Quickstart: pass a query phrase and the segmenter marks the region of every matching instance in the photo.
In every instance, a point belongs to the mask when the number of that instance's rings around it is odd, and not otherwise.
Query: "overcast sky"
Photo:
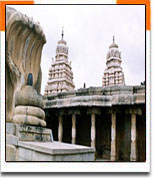
[[[52,57],[55,57],[56,51],[57,41],[61,39],[62,25],[64,28],[64,38],[67,42],[69,49],[69,60],[72,61],[72,67],[74,78],[75,89],[83,87],[83,83],[86,83],[86,87],[95,86],[102,86],[102,79],[103,73],[106,67],[106,55],[112,42],[113,34],[115,37],[115,42],[119,45],[119,49],[121,52],[122,66],[125,77],[125,81],[126,85],[138,85],[145,80],[145,5],[27,5],[12,5],[10,6],[30,17],[33,17],[34,21],[39,21],[46,36],[47,42],[43,47],[41,63],[42,71],[42,82],[41,93],[44,94],[44,89],[48,79],[48,71],[52,61]]]

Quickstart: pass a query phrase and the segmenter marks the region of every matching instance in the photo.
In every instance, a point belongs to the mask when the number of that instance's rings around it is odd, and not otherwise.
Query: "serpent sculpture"
[[[45,118],[45,114],[43,110],[43,102],[41,94],[40,96],[41,82],[41,78],[42,76],[40,64],[43,45],[46,43],[46,39],[42,29],[39,23],[35,23],[32,19],[10,7],[7,7],[6,12],[6,121],[19,124],[31,125],[46,126]]]

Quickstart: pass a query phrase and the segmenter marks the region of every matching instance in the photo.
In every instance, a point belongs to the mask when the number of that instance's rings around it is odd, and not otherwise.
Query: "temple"
[[[67,44],[65,40],[63,39],[64,35],[63,29],[61,37],[62,36],[61,40],[58,41],[58,44],[56,50],[55,62],[53,58],[52,61],[51,67],[49,70],[49,77],[45,90],[44,95],[47,95],[51,93],[55,93],[69,91],[73,90],[75,86],[74,87],[73,78],[73,74],[71,66],[71,62],[68,59],[68,48],[66,44]]]
[[[122,70],[121,63],[122,62],[121,59],[121,53],[118,48],[118,46],[115,42],[115,39],[113,35],[113,43],[109,46],[109,50],[107,54],[106,61],[106,69],[105,69],[103,78],[102,83],[103,86],[108,86],[121,85],[125,85],[124,74]]]
[[[113,36],[113,42],[110,46],[107,54],[106,69],[104,72],[103,83],[103,87],[97,87],[81,88],[77,90],[69,91],[62,93],[60,92],[53,95],[52,92],[44,97],[44,108],[46,116],[47,127],[51,129],[55,140],[61,142],[87,146],[90,147],[95,148],[95,160],[120,161],[145,161],[146,157],[145,156],[146,143],[145,137],[146,131],[145,118],[146,120],[145,109],[145,85],[135,86],[131,86],[125,85],[124,76],[121,65],[121,54]]]

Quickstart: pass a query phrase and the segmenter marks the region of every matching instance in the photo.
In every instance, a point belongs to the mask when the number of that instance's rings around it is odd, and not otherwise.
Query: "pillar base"
[[[135,156],[134,155],[130,155],[130,161],[137,161]]]
[[[111,161],[116,161],[116,156],[114,155],[115,156],[111,155]]]

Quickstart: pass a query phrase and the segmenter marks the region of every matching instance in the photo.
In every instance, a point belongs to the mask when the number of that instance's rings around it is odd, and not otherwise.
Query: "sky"
[[[9,5],[12,7],[26,15],[33,18],[35,22],[39,22],[45,34],[47,42],[44,46],[42,52],[41,64],[42,72],[42,77],[41,94],[44,94],[44,89],[48,79],[48,72],[52,62],[52,58],[54,58],[56,54],[56,49],[57,43],[61,38],[62,27],[64,27],[64,40],[66,41],[69,48],[69,60],[72,61],[72,68],[74,79],[75,89],[82,88],[85,82],[87,87],[95,86],[94,87],[102,86],[102,79],[104,71],[106,67],[106,56],[113,39],[113,34],[115,37],[115,43],[118,45],[121,52],[122,66],[125,78],[125,85],[138,85],[145,80],[145,5]]]

